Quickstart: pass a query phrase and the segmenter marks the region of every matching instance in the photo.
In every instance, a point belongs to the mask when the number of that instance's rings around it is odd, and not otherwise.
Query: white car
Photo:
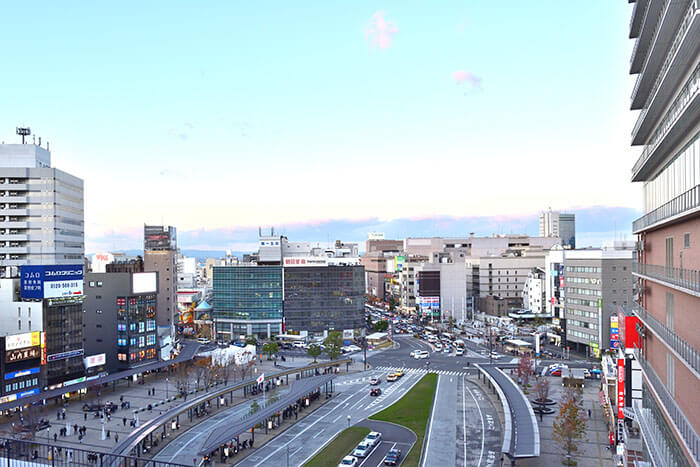
[[[442,349],[442,344],[438,343],[435,343],[434,345],[434,349],[437,351],[441,351]]]
[[[356,447],[352,454],[355,457],[365,457],[369,454],[372,449],[372,445],[365,441],[363,441]]]
[[[416,359],[426,359],[430,356],[429,355],[428,351],[421,350],[417,350],[414,357]]]
[[[443,352],[447,354],[451,353],[451,348],[449,346],[445,346],[443,350]]]
[[[411,358],[415,358],[416,353],[420,351],[418,350],[415,350],[411,351],[409,355]]]
[[[197,342],[200,344],[209,344],[211,342],[210,340],[206,338],[201,337],[197,339]]]
[[[381,442],[382,438],[382,434],[379,432],[370,432],[366,437],[364,441],[371,444],[371,446],[375,446],[379,444]]]
[[[306,343],[302,342],[294,342],[293,345],[294,348],[299,348],[303,349],[306,348]]]
[[[356,457],[352,456],[345,456],[342,460],[340,464],[338,464],[338,467],[354,467],[358,465],[358,460]]]
[[[457,347],[455,355],[458,356],[463,356],[464,354],[464,349],[458,348]]]
[[[498,353],[494,352],[491,353],[491,358],[494,359],[499,359],[501,357]]]
[[[354,352],[363,350],[362,349],[362,348],[356,345],[350,345],[347,347],[349,352]]]

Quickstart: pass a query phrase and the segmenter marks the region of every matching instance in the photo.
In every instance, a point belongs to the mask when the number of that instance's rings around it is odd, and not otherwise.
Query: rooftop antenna
[[[23,128],[25,127],[17,127],[16,130],[16,134],[21,136],[22,138],[22,144],[25,144],[25,136],[31,135],[31,131],[29,127]]]

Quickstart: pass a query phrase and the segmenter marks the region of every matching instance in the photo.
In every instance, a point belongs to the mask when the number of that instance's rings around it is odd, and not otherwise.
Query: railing
[[[639,46],[641,37],[641,33],[640,35],[635,42],[634,47],[633,45],[633,50],[630,56],[630,62],[631,64],[636,55],[637,50]],[[653,2],[651,0],[647,2],[641,22],[642,27],[645,22],[646,22],[646,18],[648,15],[650,8],[650,7]],[[650,43],[651,45],[651,40]]]
[[[635,345],[634,352],[635,358],[639,363],[646,377],[668,416],[685,443],[696,463],[700,463],[700,438],[697,433],[675,401],[673,397],[668,391],[655,371]]]
[[[635,400],[633,403],[637,421],[645,441],[646,450],[652,461],[651,465],[656,466],[672,466],[674,463],[663,434],[659,428],[651,409],[642,407],[641,401]]]
[[[662,281],[678,287],[694,291],[700,293],[700,271],[687,269],[640,263],[634,263],[633,272],[639,275]]]
[[[649,140],[641,155],[635,164],[632,170],[633,175],[637,174],[655,151],[668,132],[676,122],[678,118],[686,108],[688,104],[695,96],[700,88],[700,62],[677,96],[673,104],[666,113]]]
[[[670,3],[670,0],[665,0],[659,11],[653,31],[649,45],[644,62],[642,66],[642,70],[639,74],[635,83],[632,93],[632,100],[634,100],[641,82],[650,57],[650,52],[657,38],[662,22],[663,17],[666,15],[667,9]],[[649,4],[654,3],[650,1]]]
[[[700,355],[697,350],[656,318],[639,304],[634,303],[631,308],[632,312],[639,317],[642,323],[669,346],[687,366],[697,373],[700,373]]]
[[[700,184],[664,204],[633,222],[633,232],[638,232],[656,223],[695,208],[700,207]]]
[[[656,80],[642,107],[646,110],[640,114],[632,132],[635,136],[639,128],[644,119],[647,110],[664,77],[670,66],[671,62],[694,15],[696,10],[700,7],[700,0],[693,0],[690,4],[680,24],[676,35],[668,51],[665,59],[659,70]],[[632,96],[636,95],[637,88],[639,85],[642,74],[640,74],[635,84]],[[661,13],[665,12],[666,4],[662,8]]]
[[[44,440],[36,439],[32,440],[24,439],[15,439],[0,437],[0,465],[5,466],[38,465],[57,466],[102,466],[108,463],[122,467],[168,467],[172,466],[186,467],[182,464],[153,460],[130,456],[117,455],[109,453],[73,447],[55,446]],[[41,437],[44,433],[38,432],[36,436]]]

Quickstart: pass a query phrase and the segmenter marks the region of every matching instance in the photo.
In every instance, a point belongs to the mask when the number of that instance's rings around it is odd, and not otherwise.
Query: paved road
[[[457,399],[457,381],[462,378],[456,376],[440,375],[438,379],[432,412],[428,430],[423,466],[434,465],[453,465],[455,461],[457,421],[456,405]]]
[[[241,461],[238,465],[247,467],[287,465],[287,452],[289,452],[289,465],[302,465],[338,433],[345,428],[392,404],[407,392],[422,376],[423,372],[408,373],[394,384],[384,381],[379,386],[383,392],[379,397],[370,397],[368,381],[373,376],[385,376],[383,371],[371,370],[360,374],[352,374],[335,379],[335,386],[339,394],[331,400]]]
[[[373,431],[382,432],[382,442],[372,451],[370,455],[360,461],[359,466],[375,467],[383,464],[383,460],[390,449],[399,449],[402,455],[398,465],[401,465],[405,456],[416,441],[416,436],[412,431],[403,427],[393,424],[384,422],[369,420],[364,420],[356,425],[368,427]]]
[[[461,420],[457,427],[456,452],[455,465],[491,467],[499,463],[502,433],[497,411],[495,407],[477,384],[463,377],[459,382],[457,408],[457,420]]]

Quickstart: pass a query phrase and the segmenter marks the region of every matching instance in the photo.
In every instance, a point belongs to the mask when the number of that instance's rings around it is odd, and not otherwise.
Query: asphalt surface
[[[366,372],[340,376],[333,382],[337,393],[335,397],[241,461],[236,465],[248,467],[266,466],[275,467],[286,465],[287,457],[290,466],[302,465],[343,429],[365,419],[372,414],[394,403],[401,397],[421,378],[424,373],[417,371],[406,375],[394,383],[385,382],[385,372],[373,369]],[[379,386],[383,393],[377,397],[369,396],[369,378],[380,375],[383,381]]]
[[[401,465],[406,455],[416,441],[416,436],[411,430],[394,424],[384,422],[369,420],[364,420],[356,425],[366,427],[382,434],[382,442],[366,457],[360,460],[358,466],[369,466],[374,467],[383,464],[384,456],[392,449],[397,449],[401,451],[401,456],[397,465]]]

